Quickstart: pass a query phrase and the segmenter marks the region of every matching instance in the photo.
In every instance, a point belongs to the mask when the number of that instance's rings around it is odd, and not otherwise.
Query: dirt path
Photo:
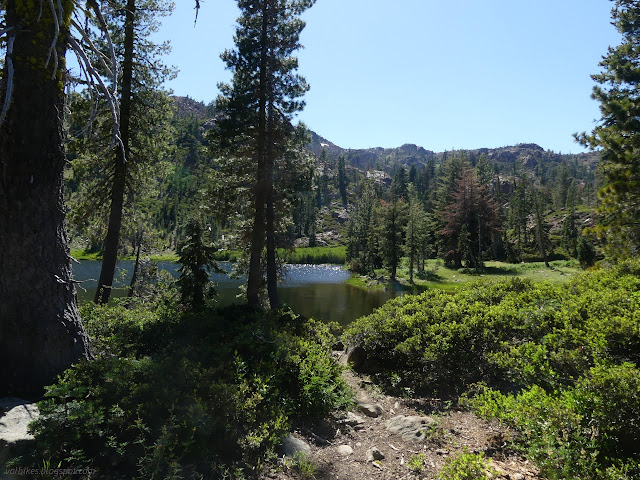
[[[310,450],[298,467],[293,459],[287,461],[277,469],[267,473],[263,479],[288,480],[306,478],[320,480],[364,480],[368,479],[393,480],[436,479],[447,459],[466,451],[473,453],[483,453],[496,473],[490,477],[499,480],[540,480],[536,468],[507,449],[511,432],[496,423],[482,420],[471,413],[453,409],[439,414],[441,405],[435,400],[398,398],[381,394],[368,379],[346,370],[343,375],[355,392],[357,404],[347,418],[321,422],[315,425],[301,426],[295,429],[294,436],[308,443]]]

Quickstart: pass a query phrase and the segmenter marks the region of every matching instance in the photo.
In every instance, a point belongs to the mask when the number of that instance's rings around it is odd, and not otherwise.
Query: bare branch
[[[0,37],[6,34],[15,28],[13,27],[7,27],[7,28],[0,30]]]
[[[112,43],[111,38],[108,32],[108,28],[99,6],[95,0],[87,0],[87,4],[94,13],[99,23],[100,27],[102,31],[105,35],[108,46],[109,52],[111,58],[112,66],[112,79],[111,79],[114,91],[117,91],[117,82],[118,84],[117,74],[118,70],[117,65],[118,65],[117,58],[115,53],[115,49]]]
[[[106,71],[109,77],[115,76],[112,70],[105,61],[106,57],[93,43],[89,36],[86,32],[76,21],[72,19],[71,23],[82,37],[91,51],[91,52],[95,54],[99,60],[101,65]]]
[[[89,83],[95,86],[103,93],[106,98],[111,111],[112,117],[114,122],[113,129],[113,139],[120,147],[124,156],[124,146],[119,134],[120,124],[118,103],[114,93],[110,91],[97,71],[96,71],[83,49],[73,37],[69,37],[68,41],[70,46],[78,58],[79,63],[83,63]]]
[[[59,38],[60,28],[60,24],[58,16],[53,0],[49,0],[49,5],[54,22],[54,34],[47,58],[45,63],[45,67],[48,66],[50,60],[53,53],[54,61],[54,66],[52,74],[52,78],[55,78],[56,73],[58,66],[58,59],[56,47]]]

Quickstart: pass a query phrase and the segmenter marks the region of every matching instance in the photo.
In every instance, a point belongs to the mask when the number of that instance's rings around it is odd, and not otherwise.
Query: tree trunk
[[[5,4],[7,26],[18,27],[12,56],[15,68],[11,106],[0,129],[0,394],[40,394],[44,386],[53,382],[56,376],[78,359],[89,358],[89,345],[77,309],[77,298],[72,276],[67,235],[64,225],[63,170],[66,159],[62,135],[64,96],[62,78],[63,62],[54,73],[53,61],[45,63],[54,34],[53,21],[49,8],[40,9],[38,4],[8,0]],[[61,32],[56,49],[59,58],[63,60],[66,48],[66,32]],[[0,95],[4,99],[8,72],[6,63]],[[64,13],[65,20],[70,15],[70,11]]]
[[[262,20],[260,44],[261,50],[259,96],[259,117],[256,159],[257,163],[257,174],[254,198],[254,221],[251,238],[249,271],[247,281],[247,300],[250,305],[258,306],[260,302],[259,297],[260,286],[263,280],[262,255],[265,243],[265,211],[267,196],[266,172],[267,136],[266,129],[267,100],[268,28],[268,16],[269,4],[268,0],[262,0]]]
[[[110,297],[117,260],[127,176],[127,162],[131,161],[130,154],[130,125],[134,46],[134,26],[136,6],[136,0],[127,0],[127,4],[125,16],[125,29],[123,75],[121,82],[120,119],[120,132],[123,148],[118,148],[116,152],[115,165],[111,197],[111,204],[107,234],[104,241],[102,266],[95,298],[95,303],[106,304]]]
[[[136,284],[139,267],[140,261],[140,257],[142,242],[142,238],[140,237],[137,247],[136,258],[133,271],[129,289],[128,296],[130,298],[134,296],[135,288],[135,284]]]
[[[267,286],[270,308],[274,309],[278,308],[280,303],[277,288],[277,270],[275,222],[274,193],[274,165],[273,140],[274,124],[275,120],[274,115],[273,101],[270,97],[268,112],[268,129],[270,141],[267,144],[266,183],[266,243],[267,265],[266,271],[267,281]]]
[[[535,212],[536,224],[536,235],[539,248],[541,256],[544,262],[546,267],[550,267],[546,251],[544,237],[543,232],[542,217],[541,208],[539,204],[538,193],[534,190],[533,195]]]

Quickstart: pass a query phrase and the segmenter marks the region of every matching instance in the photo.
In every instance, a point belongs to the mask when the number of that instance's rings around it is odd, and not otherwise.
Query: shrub
[[[488,463],[485,459],[482,453],[476,454],[465,451],[463,453],[447,458],[444,466],[438,475],[438,479],[443,480],[488,480],[493,477],[488,475],[493,472]]]
[[[117,307],[86,307],[83,313],[96,350],[94,360],[80,363],[69,369],[47,391],[45,399],[38,404],[42,415],[32,426],[37,446],[35,458],[47,458],[54,464],[91,467],[121,478],[194,478],[200,475],[216,478],[229,467],[233,469],[258,466],[273,455],[273,449],[288,430],[293,417],[323,416],[332,409],[346,406],[351,400],[339,367],[330,356],[330,327],[296,316],[290,311],[261,313],[248,307],[230,307],[221,311],[205,310],[195,313],[168,312],[162,315]]]
[[[560,287],[512,279],[507,281],[466,286],[454,295],[430,292],[417,296],[404,296],[389,302],[371,315],[360,319],[346,332],[346,341],[363,349],[367,360],[362,364],[389,389],[408,389],[440,396],[457,395],[469,390],[477,381],[484,384],[477,396],[472,396],[466,403],[481,415],[500,418],[521,432],[521,449],[536,460],[550,478],[610,479],[635,478],[640,474],[637,458],[640,454],[640,398],[638,365],[640,356],[640,261],[631,261],[611,268],[589,271]]]
[[[638,462],[631,459],[640,456],[640,372],[633,364],[625,364],[609,367],[599,366],[593,368],[572,387],[560,392],[549,393],[534,385],[518,394],[504,394],[492,389],[481,388],[480,393],[464,401],[466,405],[472,408],[481,416],[500,419],[519,431],[521,435],[519,446],[522,451],[535,460],[548,478],[577,478],[598,480],[616,472],[640,472]]]

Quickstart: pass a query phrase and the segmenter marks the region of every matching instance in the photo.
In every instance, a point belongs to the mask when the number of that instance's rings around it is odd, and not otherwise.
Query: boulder
[[[385,456],[378,448],[374,446],[367,451],[366,460],[368,462],[372,462],[380,460],[384,460]]]
[[[347,456],[352,454],[353,452],[353,448],[348,445],[341,445],[337,447],[337,451],[340,455]]]
[[[342,424],[343,423],[354,428],[361,428],[365,422],[365,419],[360,416],[355,414],[351,412],[348,412],[346,418],[342,420]]]
[[[367,357],[364,348],[359,345],[349,346],[347,349],[347,362],[353,369],[357,370],[363,367],[366,362]]]
[[[368,403],[358,404],[359,409],[366,415],[370,417],[375,418],[379,417],[384,411],[383,407],[378,404]]]
[[[433,418],[426,416],[396,416],[386,422],[386,427],[389,432],[393,434],[401,435],[404,441],[418,442],[424,440],[429,427],[435,424],[435,420]]]
[[[39,412],[36,404],[22,399],[12,397],[0,399],[0,467],[4,466],[8,459],[20,454],[29,444],[34,441],[34,437],[28,433],[28,426],[30,422],[38,418]]]
[[[290,434],[283,441],[282,445],[278,451],[280,456],[291,457],[295,457],[297,453],[310,454],[311,452],[311,446],[304,441],[297,438]]]

